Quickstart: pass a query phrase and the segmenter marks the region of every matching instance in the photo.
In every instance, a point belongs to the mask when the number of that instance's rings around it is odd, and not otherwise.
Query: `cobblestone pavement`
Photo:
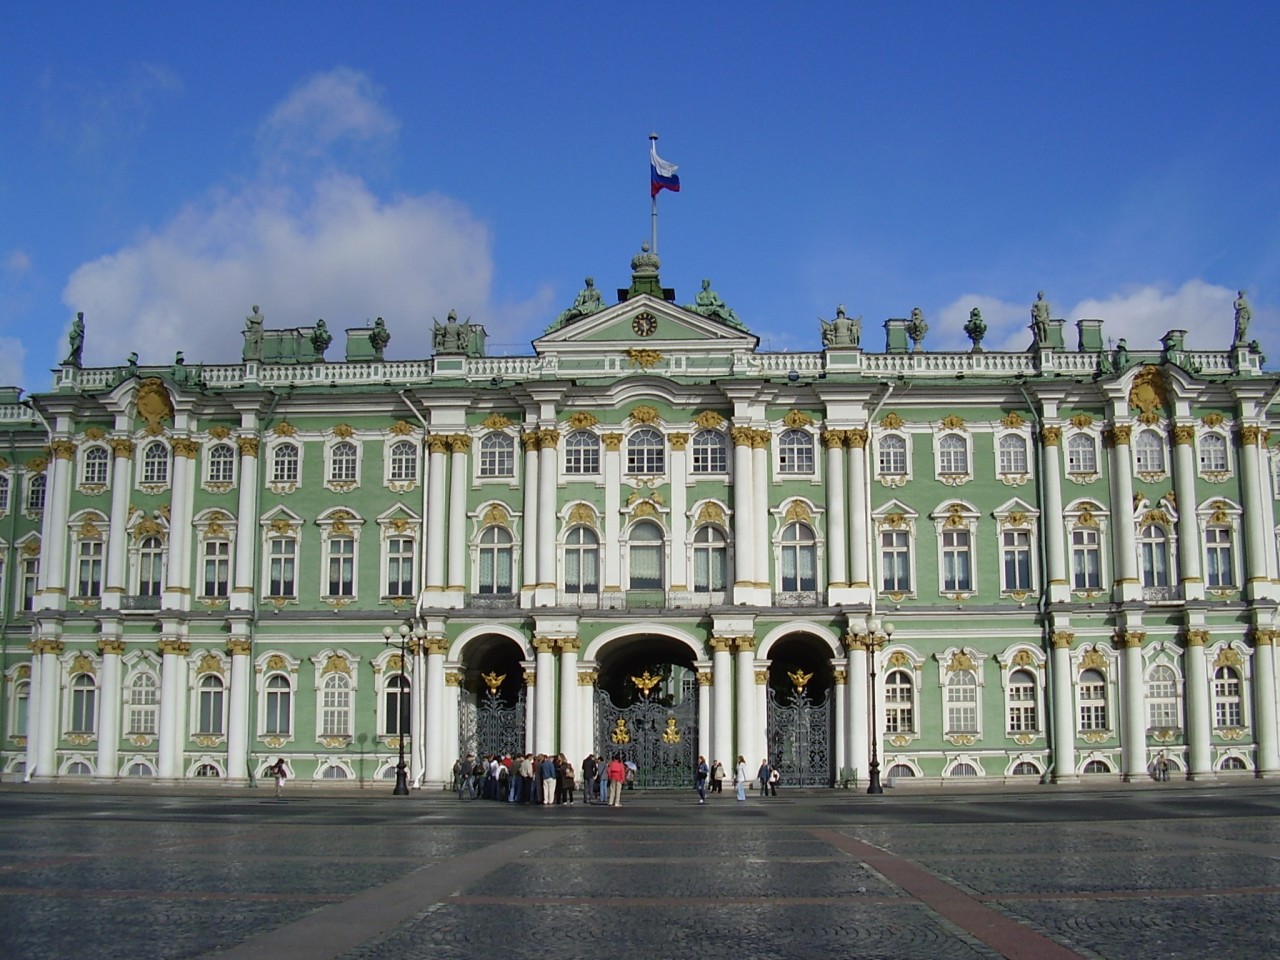
[[[1280,955],[1280,790],[1268,783],[1228,784],[887,794],[881,798],[840,791],[694,803],[684,794],[628,793],[622,809],[588,805],[548,809],[483,802],[461,803],[449,796],[293,791],[281,802],[252,789],[0,786],[0,957],[10,960],[217,957],[223,960],[527,957],[541,958],[726,956],[755,958],[868,957],[897,958],[1254,958]]]

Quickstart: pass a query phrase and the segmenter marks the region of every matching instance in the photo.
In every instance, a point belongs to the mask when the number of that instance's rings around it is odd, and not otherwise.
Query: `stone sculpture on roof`
[[[861,322],[861,316],[854,318],[847,318],[843,304],[837,306],[835,319],[828,321],[819,317],[822,328],[822,339],[825,346],[830,347],[856,347],[860,346]]]
[[[703,279],[701,291],[696,295],[694,304],[685,306],[685,309],[698,313],[706,317],[720,321],[741,330],[746,330],[736,312],[729,308],[716,292],[711,289],[711,283],[710,279]]]

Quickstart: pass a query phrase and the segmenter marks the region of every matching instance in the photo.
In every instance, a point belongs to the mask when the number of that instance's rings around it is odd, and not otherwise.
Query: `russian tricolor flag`
[[[676,173],[678,166],[661,159],[656,152],[656,139],[651,139],[651,197],[655,197],[663,189],[680,192],[680,182]]]

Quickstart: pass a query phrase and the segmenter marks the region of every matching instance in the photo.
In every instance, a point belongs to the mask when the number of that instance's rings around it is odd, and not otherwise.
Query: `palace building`
[[[1280,378],[1265,371],[1241,295],[1234,342],[1219,351],[1189,351],[1178,329],[1150,349],[1106,346],[1100,319],[1055,320],[1042,296],[1031,308],[1031,345],[1022,352],[985,351],[979,312],[966,325],[971,350],[932,352],[919,310],[872,332],[842,310],[813,329],[814,352],[768,353],[707,282],[687,306],[660,283],[658,257],[643,250],[613,304],[589,283],[524,356],[486,357],[484,328],[455,319],[395,335],[421,339],[423,360],[385,360],[386,324],[346,330],[345,359],[331,359],[325,326],[270,330],[256,306],[245,324],[241,363],[85,368],[81,324],[48,392],[0,392],[0,550],[3,634],[0,770],[6,779],[213,779],[245,785],[281,756],[294,780],[388,787],[403,751],[411,784],[438,789],[463,753],[625,753],[648,786],[689,786],[697,756],[755,767],[767,755],[790,785],[866,785],[874,760],[889,780],[1052,781],[1146,779],[1163,759],[1176,777],[1270,776],[1280,772],[1276,661],[1280,454],[1269,442]]]

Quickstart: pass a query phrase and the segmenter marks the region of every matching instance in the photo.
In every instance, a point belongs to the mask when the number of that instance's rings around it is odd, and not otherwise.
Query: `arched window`
[[[222,678],[215,674],[207,674],[200,678],[198,690],[198,705],[197,732],[206,735],[221,735],[224,731],[224,684]]]
[[[131,681],[128,693],[128,735],[154,735],[157,730],[158,704],[158,689],[155,677],[149,673],[138,673]]]
[[[300,456],[298,447],[292,443],[286,442],[278,445],[274,448],[272,458],[272,483],[297,483],[299,476],[299,466]]]
[[[155,441],[145,447],[142,459],[142,480],[143,484],[162,485],[168,483],[169,471],[169,449],[163,442]]]
[[[1221,666],[1215,671],[1213,685],[1214,715],[1214,728],[1238,728],[1242,726],[1242,708],[1240,675],[1233,666]]]
[[[968,447],[964,438],[956,434],[948,434],[941,437],[938,441],[938,473],[945,475],[963,475],[969,473],[968,458]]]
[[[1028,761],[1021,761],[1014,766],[1011,772],[1013,776],[1038,776],[1042,773],[1035,764]]]
[[[565,589],[568,594],[599,594],[599,539],[592,529],[582,526],[576,526],[566,533],[564,552]]]
[[[816,569],[816,540],[813,529],[806,523],[795,521],[783,528],[781,539],[781,591],[786,592],[817,590]]]
[[[66,766],[65,773],[72,776],[86,776],[91,775],[92,771],[89,765],[82,761],[75,761]]]
[[[891,766],[887,774],[888,779],[909,779],[915,777],[915,772],[913,768],[905,764],[898,763]]]
[[[102,486],[106,485],[108,478],[108,470],[109,456],[106,447],[94,446],[87,449],[84,454],[82,476],[82,482],[87,485]]]
[[[207,479],[209,483],[224,484],[234,483],[236,457],[235,450],[230,444],[218,443],[209,448],[206,460],[207,466]]]
[[[479,475],[483,478],[508,478],[514,476],[514,439],[508,434],[494,431],[484,435],[481,439],[479,447]]]
[[[576,430],[569,434],[565,442],[565,465],[566,475],[594,475],[600,472],[600,461],[599,438],[593,433],[583,430]]]
[[[718,430],[703,429],[695,434],[691,445],[692,455],[692,474],[723,474],[728,472],[728,445],[726,436]]]
[[[1199,462],[1201,471],[1207,473],[1219,473],[1226,472],[1228,468],[1227,449],[1226,439],[1221,435],[1216,433],[1207,433],[1199,438]]]
[[[351,681],[346,675],[334,672],[324,678],[321,693],[321,723],[320,736],[325,737],[343,737],[350,736],[351,728]]]
[[[1036,679],[1029,670],[1019,669],[1012,672],[1009,676],[1007,692],[1008,700],[1008,729],[1011,733],[1022,732],[1035,732],[1039,730],[1038,719]]]
[[[1220,762],[1219,769],[1225,771],[1241,771],[1249,769],[1242,758],[1235,756],[1227,756]]]
[[[1207,585],[1212,588],[1230,588],[1235,585],[1233,540],[1231,527],[1213,524],[1205,529],[1205,537]]]
[[[1026,474],[1028,470],[1027,442],[1023,436],[1016,434],[1006,434],[999,439],[999,472],[1003,474]]]
[[[1087,775],[1106,774],[1110,773],[1111,771],[1107,764],[1103,761],[1099,760],[1092,760],[1085,764],[1082,772]]]
[[[28,513],[41,513],[44,509],[47,485],[47,477],[43,474],[38,474],[31,477],[28,483],[27,508]]]
[[[264,734],[287,736],[291,733],[291,698],[292,690],[288,678],[280,674],[273,674],[266,680],[264,701],[265,715]]]
[[[149,536],[143,539],[139,545],[137,561],[138,565],[138,585],[137,596],[157,597],[161,595],[164,573],[165,550],[163,542],[159,537]]]
[[[1161,473],[1165,472],[1164,442],[1155,430],[1146,429],[1139,432],[1133,442],[1133,449],[1135,468],[1137,473]]]
[[[509,594],[513,592],[513,539],[511,534],[502,526],[492,525],[482,530],[479,541],[479,559],[478,594]]]
[[[348,441],[340,441],[332,446],[330,450],[330,460],[329,481],[334,482],[353,482],[357,480],[358,452],[355,444]]]
[[[779,472],[783,474],[798,475],[811,475],[814,471],[815,462],[813,438],[808,432],[798,429],[788,429],[782,433],[778,441],[779,457]]]
[[[417,453],[415,444],[407,440],[399,440],[392,444],[389,455],[389,479],[393,482],[412,482],[417,480]]]
[[[1094,474],[1098,472],[1096,442],[1092,434],[1078,433],[1069,437],[1067,443],[1067,473],[1072,474]]]
[[[349,779],[347,772],[342,766],[335,764],[330,764],[324,768],[321,774],[321,778],[327,780],[344,780]]]
[[[727,589],[727,539],[721,528],[705,523],[694,532],[693,544],[694,593],[719,592]]]
[[[1100,671],[1093,669],[1086,669],[1080,673],[1078,691],[1079,697],[1080,727],[1082,731],[1103,731],[1108,729],[1109,721],[1108,717],[1106,679]]]
[[[147,777],[155,775],[152,767],[144,762],[135,762],[130,765],[125,774],[130,777]]]
[[[1148,727],[1152,729],[1164,729],[1179,728],[1181,724],[1178,696],[1178,683],[1176,674],[1170,666],[1163,664],[1156,664],[1148,674],[1146,684],[1146,701],[1148,713]]]
[[[978,777],[978,770],[971,764],[966,762],[957,762],[951,768],[948,775],[950,777]]]
[[[665,472],[665,443],[661,432],[651,428],[642,428],[629,435],[627,446],[627,474],[632,475],[657,475]]]
[[[628,539],[629,579],[630,590],[660,590],[665,588],[664,539],[662,529],[655,523],[647,521],[638,522],[631,530]]]
[[[907,472],[907,447],[906,440],[903,436],[895,434],[888,434],[880,437],[877,446],[877,471],[880,476],[904,476]]]
[[[1168,532],[1159,524],[1147,524],[1139,531],[1139,544],[1141,559],[1143,586],[1148,588],[1167,587],[1170,583],[1170,557]]]
[[[976,674],[971,670],[961,669],[950,672],[946,682],[946,733],[978,733],[977,716],[978,687]]]
[[[194,774],[196,778],[207,779],[221,778],[221,774],[219,770],[215,765],[208,763],[204,763],[197,766]]]
[[[885,733],[911,734],[916,732],[915,722],[914,685],[910,674],[906,670],[896,669],[886,674],[884,685],[885,713]]]
[[[403,733],[408,734],[410,727],[410,681],[404,676],[398,673],[388,676],[385,688],[385,699],[384,734],[390,736],[397,736]]]
[[[92,734],[96,729],[96,684],[92,675],[81,673],[71,677],[71,703],[70,732]]]

